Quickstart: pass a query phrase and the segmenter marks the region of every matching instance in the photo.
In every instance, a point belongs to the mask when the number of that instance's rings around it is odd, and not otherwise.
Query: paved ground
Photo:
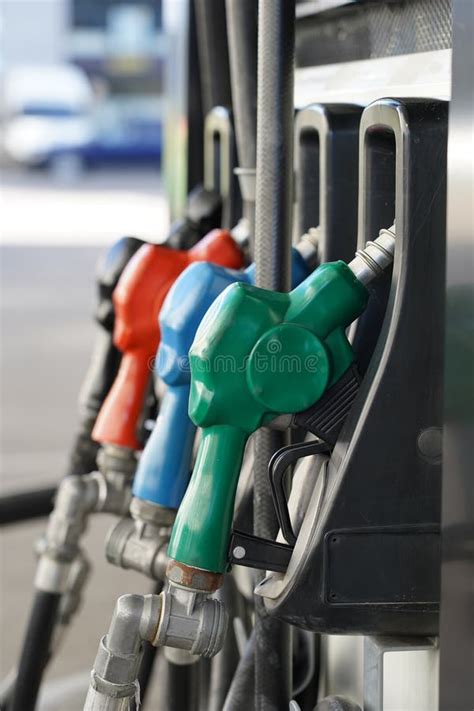
[[[100,248],[91,245],[108,243],[122,233],[121,224],[125,224],[128,232],[143,235],[142,227],[148,227],[147,236],[156,239],[159,235],[158,225],[167,221],[156,175],[140,174],[115,177],[102,173],[85,180],[79,185],[67,187],[41,184],[41,177],[2,176],[3,210],[0,220],[3,242],[0,266],[1,291],[1,488],[3,492],[59,480],[62,474],[75,425],[77,393],[86,368],[94,333],[91,317],[94,301],[94,267]],[[100,635],[106,630],[117,594],[128,591],[147,592],[151,587],[141,576],[115,569],[104,563],[103,540],[112,519],[104,515],[91,523],[85,545],[95,568],[88,589],[87,602],[48,674],[50,682],[42,709],[49,711],[79,711],[82,707],[89,669],[93,661]],[[44,521],[33,524],[14,526],[0,532],[0,678],[4,676],[16,658],[29,605],[35,564],[32,549],[34,541],[44,529]]]
[[[24,173],[11,170],[2,170],[0,192],[2,242],[17,245],[93,245],[107,244],[119,234],[135,234],[151,241],[159,241],[168,220],[166,201],[161,188],[159,174],[156,170],[117,172],[92,171],[67,182],[58,182],[43,172]]]

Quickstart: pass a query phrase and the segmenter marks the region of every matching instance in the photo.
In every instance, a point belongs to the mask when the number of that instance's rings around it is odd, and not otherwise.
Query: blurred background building
[[[116,163],[157,165],[160,159],[162,142],[164,67],[167,43],[163,33],[161,2],[118,2],[114,0],[3,0],[1,24],[3,50],[0,67],[3,89],[2,115],[5,135],[3,146],[7,157],[31,165],[47,164],[64,173],[93,165]]]

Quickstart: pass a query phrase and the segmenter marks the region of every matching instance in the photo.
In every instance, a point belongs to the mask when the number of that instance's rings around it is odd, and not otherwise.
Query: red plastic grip
[[[153,369],[152,365],[160,340],[158,316],[167,293],[176,279],[189,264],[198,261],[208,261],[230,268],[240,268],[243,264],[243,254],[227,230],[213,230],[189,251],[178,251],[156,245],[144,245],[138,250],[125,269],[113,294],[115,313],[114,343],[123,355],[118,374],[97,418],[92,434],[93,439],[103,444],[114,444],[134,449],[141,449],[137,436],[137,426],[144,404],[147,388]]]

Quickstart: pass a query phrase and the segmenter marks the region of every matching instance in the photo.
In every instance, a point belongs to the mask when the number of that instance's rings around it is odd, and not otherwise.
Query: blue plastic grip
[[[177,510],[184,495],[190,478],[193,446],[196,428],[188,416],[188,404],[190,387],[190,383],[181,385],[169,386],[163,398],[158,417],[149,439],[142,453],[134,481],[133,492],[135,496]]]
[[[164,507],[177,509],[188,485],[191,472],[193,442],[196,428],[188,416],[190,377],[188,353],[200,322],[215,299],[227,286],[238,280],[248,280],[248,274],[223,268],[202,261],[189,266],[175,283],[168,294],[160,314],[161,344],[157,352],[155,372],[168,387],[161,402],[160,411],[152,433],[144,449],[137,468],[133,488],[133,495]]]

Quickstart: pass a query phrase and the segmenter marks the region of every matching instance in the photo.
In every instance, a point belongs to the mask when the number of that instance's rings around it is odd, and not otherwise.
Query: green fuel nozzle
[[[393,225],[389,230],[382,230],[377,239],[358,252],[349,265],[341,261],[322,264],[290,293],[272,292],[243,283],[236,283],[226,289],[211,307],[201,323],[190,351],[190,365],[192,377],[189,411],[194,423],[202,428],[202,439],[191,480],[175,521],[168,552],[172,560],[167,572],[171,581],[189,587],[201,587],[201,578],[208,570],[216,580],[228,567],[227,559],[237,485],[246,442],[251,433],[280,415],[301,412],[317,402],[329,388],[338,381],[354,362],[354,353],[344,331],[365,309],[369,295],[365,285],[392,263],[395,241]]]

